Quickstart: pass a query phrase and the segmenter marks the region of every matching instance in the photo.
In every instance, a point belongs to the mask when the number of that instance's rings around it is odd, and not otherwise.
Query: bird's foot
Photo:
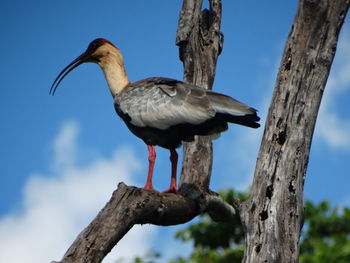
[[[155,190],[152,184],[147,184],[142,188],[144,189],[148,189]]]
[[[171,187],[168,189],[162,192],[163,193],[172,193],[177,194],[178,192],[177,188],[175,187],[177,186],[172,186],[174,187]]]

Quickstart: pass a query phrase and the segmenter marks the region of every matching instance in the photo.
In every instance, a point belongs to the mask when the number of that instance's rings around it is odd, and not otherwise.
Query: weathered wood
[[[214,81],[217,59],[222,49],[223,42],[223,38],[220,31],[221,15],[222,11],[221,0],[210,0],[210,9],[201,11],[202,0],[184,0],[180,17],[176,40],[176,43],[179,47],[179,56],[184,66],[184,81],[204,88],[211,89]],[[188,184],[195,184],[203,190],[208,190],[212,167],[212,144],[209,137],[200,136],[196,136],[194,142],[184,144],[184,156],[181,175],[180,186],[185,183]]]
[[[267,120],[254,176],[251,196],[249,200],[236,206],[240,211],[241,218],[246,230],[246,248],[243,262],[298,262],[298,242],[303,221],[303,188],[313,132],[320,103],[336,49],[338,35],[349,7],[349,0],[300,0],[296,16],[285,47]]]
[[[127,232],[136,224],[172,225],[185,223],[201,213],[207,212],[215,221],[228,221],[235,212],[232,206],[228,204],[216,194],[208,190],[212,161],[212,148],[210,140],[205,137],[197,137],[196,142],[185,146],[184,165],[178,194],[163,194],[152,190],[129,187],[120,183],[118,188],[113,194],[110,200],[87,228],[82,231],[68,250],[60,263],[97,263],[101,261]],[[204,87],[211,88],[214,78],[216,61],[222,47],[222,37],[219,30],[221,17],[221,0],[210,0],[210,10],[201,11],[202,0],[184,0],[183,8],[180,14],[179,28],[177,34],[177,43],[180,47],[180,57],[184,61],[185,75],[185,81]]]
[[[221,197],[214,193],[203,192],[192,185],[184,185],[180,190],[179,194],[165,193],[160,193],[154,190],[144,189],[133,187],[120,183],[117,190],[113,194],[110,200],[86,229],[82,231],[68,250],[60,262],[63,263],[72,263],[101,262],[104,258],[124,235],[136,224],[146,224],[146,223],[163,226],[181,224],[189,221],[199,214],[207,212],[217,221],[229,221],[235,212],[232,206],[226,203]]]

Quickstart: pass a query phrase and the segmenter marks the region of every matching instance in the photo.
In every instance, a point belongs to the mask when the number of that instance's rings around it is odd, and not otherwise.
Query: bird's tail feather
[[[210,91],[208,94],[209,99],[213,107],[217,113],[216,117],[225,121],[234,123],[254,128],[260,127],[260,123],[256,123],[261,119],[257,115],[257,110],[242,103],[230,97],[216,92]]]
[[[224,120],[224,121],[238,124],[249,127],[253,128],[257,128],[261,126],[260,125],[258,122],[260,119],[257,115],[256,113],[252,114],[244,115],[240,116],[227,114],[228,113],[217,113],[216,116],[218,118]]]

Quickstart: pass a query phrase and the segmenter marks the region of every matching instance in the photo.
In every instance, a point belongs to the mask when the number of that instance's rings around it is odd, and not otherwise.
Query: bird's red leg
[[[152,183],[152,179],[154,166],[156,157],[156,153],[154,147],[154,146],[147,145],[149,154],[148,158],[149,162],[149,166],[147,178],[146,183],[144,187],[146,189],[154,189]]]
[[[177,166],[178,159],[178,155],[175,149],[176,148],[171,148],[170,151],[170,159],[172,168],[171,171],[171,181],[169,189],[166,190],[162,193],[176,193],[177,191],[176,184]]]

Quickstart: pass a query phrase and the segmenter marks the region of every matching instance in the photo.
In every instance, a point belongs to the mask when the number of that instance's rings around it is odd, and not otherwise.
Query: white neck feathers
[[[104,55],[100,57],[100,59],[98,63],[102,70],[105,76],[110,91],[112,96],[114,97],[124,89],[130,82],[125,71],[122,55],[120,54],[119,50],[113,47],[113,49],[105,50]]]

